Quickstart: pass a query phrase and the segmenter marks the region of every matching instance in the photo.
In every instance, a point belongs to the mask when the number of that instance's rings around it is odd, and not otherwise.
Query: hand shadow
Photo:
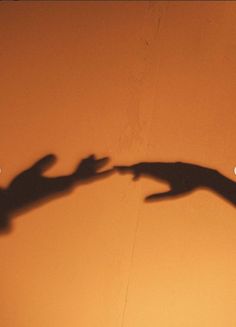
[[[50,153],[39,160],[29,168],[18,174],[10,183],[6,189],[0,189],[0,232],[9,232],[11,227],[10,222],[11,218],[22,213],[26,210],[30,210],[31,208],[42,204],[56,197],[64,195],[72,191],[75,186],[88,183],[108,176],[114,171],[114,169],[110,169],[103,171],[97,171],[101,168],[110,160],[106,157],[100,159],[96,159],[95,155],[91,155],[81,161],[75,171],[69,175],[54,177],[49,177],[42,175],[56,160],[56,156]]]
[[[165,192],[157,193],[146,196],[145,201],[150,202],[165,199],[175,198],[192,192],[197,189],[208,189],[214,192],[235,206],[236,204],[236,183],[223,175],[216,170],[204,167],[198,165],[180,162],[143,162],[128,166],[113,166],[121,174],[129,173],[133,174],[133,179],[136,180],[142,176],[146,176],[158,180],[167,182],[170,186],[170,190]]]

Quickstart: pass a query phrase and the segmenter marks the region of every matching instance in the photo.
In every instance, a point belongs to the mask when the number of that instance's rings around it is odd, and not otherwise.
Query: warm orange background
[[[112,164],[133,163],[144,160],[165,161],[180,160],[197,163],[218,169],[234,180],[233,168],[236,164],[235,150],[236,54],[236,2],[177,2],[42,2],[4,2],[0,2],[0,68],[1,90],[0,106],[1,120],[1,185],[5,186],[15,174],[46,153],[53,152],[59,156],[58,163],[47,174],[56,175],[70,172],[81,158],[93,152],[100,156],[110,155]],[[5,327],[104,327],[236,327],[236,209],[209,191],[200,191],[177,200],[148,204],[142,202],[143,196],[164,187],[146,179],[134,184],[129,176],[114,175],[110,178],[78,188],[71,195],[50,202],[15,219],[13,233],[0,237],[0,286],[0,326]]]

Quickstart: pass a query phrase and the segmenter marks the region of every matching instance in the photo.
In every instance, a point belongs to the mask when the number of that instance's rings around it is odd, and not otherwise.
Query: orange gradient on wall
[[[81,158],[93,153],[110,156],[111,164],[129,164],[141,161],[186,161],[217,169],[234,180],[235,153],[236,3],[229,1],[191,1],[69,2],[32,1],[12,2],[2,1],[0,5],[1,137],[1,186],[5,187],[17,173],[45,154],[54,152],[58,157],[58,163],[48,171],[48,175],[54,176],[71,172]],[[235,208],[211,192],[201,190],[179,199],[147,204],[143,203],[143,196],[166,187],[146,178],[134,183],[130,176],[116,175],[84,186],[78,186],[72,194],[57,199],[25,213],[15,219],[12,233],[0,237],[1,268],[0,325],[4,327],[53,327],[106,327],[170,327],[234,327],[236,323],[236,221]]]

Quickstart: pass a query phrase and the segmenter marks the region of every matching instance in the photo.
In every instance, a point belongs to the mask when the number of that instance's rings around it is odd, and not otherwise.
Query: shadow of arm
[[[207,187],[226,200],[235,206],[236,206],[236,182],[228,178],[217,171],[215,171],[207,180]]]

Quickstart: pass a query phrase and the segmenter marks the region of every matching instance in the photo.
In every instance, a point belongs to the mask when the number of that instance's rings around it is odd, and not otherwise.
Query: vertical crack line
[[[127,307],[129,294],[132,271],[133,271],[134,258],[138,232],[140,224],[140,216],[141,208],[139,204],[139,206],[135,227],[133,240],[130,258],[130,263],[129,267],[128,278],[125,293],[124,303],[121,320],[121,327],[124,327],[126,314],[127,312]],[[165,15],[168,8],[169,3],[167,3],[167,7],[165,3],[164,8],[164,15],[162,11],[156,23],[156,33],[153,35],[156,42],[159,38],[163,17]],[[145,146],[145,151],[147,154],[149,143],[148,140]],[[145,17],[144,21],[148,18],[148,8],[147,8],[144,17]],[[157,73],[160,69],[160,60],[159,58],[159,63],[157,69]],[[149,116],[153,117],[153,110],[151,110],[151,115]],[[151,1],[149,4],[150,5]],[[151,128],[151,123],[150,126]]]
[[[125,292],[124,306],[123,309],[121,323],[121,327],[124,327],[125,319],[127,308],[128,299],[130,286],[131,276],[133,268],[134,258],[136,244],[137,238],[140,222],[140,208],[139,208],[136,221],[134,235],[131,252],[130,260],[130,264],[128,276],[128,279]]]

